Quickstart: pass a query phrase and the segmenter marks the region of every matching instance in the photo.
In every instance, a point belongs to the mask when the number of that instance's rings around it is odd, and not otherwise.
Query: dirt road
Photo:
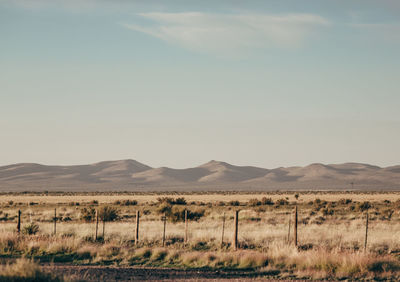
[[[43,269],[54,274],[62,275],[73,280],[80,281],[147,281],[151,280],[156,281],[169,281],[182,280],[201,281],[206,280],[216,281],[225,280],[242,281],[267,280],[272,281],[280,274],[274,271],[268,272],[260,272],[236,270],[231,271],[221,270],[189,270],[162,268],[154,268],[103,266],[88,266],[62,265],[53,264],[55,265],[42,265]]]

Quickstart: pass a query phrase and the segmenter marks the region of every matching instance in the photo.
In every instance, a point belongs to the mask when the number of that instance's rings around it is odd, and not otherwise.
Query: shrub
[[[102,206],[99,210],[99,218],[103,221],[113,221],[117,219],[119,215],[119,210],[111,206]]]
[[[175,198],[167,197],[160,197],[156,199],[159,203],[160,204],[165,204],[165,203],[169,205],[185,205],[187,204],[186,199],[182,197],[174,199]]]
[[[131,200],[127,199],[129,200],[121,200],[123,201],[118,200],[113,203],[116,205],[127,206],[131,206],[136,205],[139,203],[135,200]]]
[[[383,215],[384,215],[383,219],[386,220],[391,220],[392,216],[394,212],[394,210],[392,209],[387,209],[383,211]]]
[[[81,210],[80,219],[86,221],[86,222],[93,221],[95,218],[96,212],[94,208],[84,208],[82,209]]]
[[[323,209],[322,210],[322,214],[325,216],[329,215],[333,215],[334,214],[334,210],[333,209],[325,208]]]
[[[39,231],[39,227],[36,223],[32,222],[27,225],[25,225],[22,232],[27,235],[34,235],[38,233]]]
[[[248,205],[253,206],[258,206],[262,204],[262,202],[257,199],[253,198],[255,199],[251,199],[248,201]]]
[[[370,202],[366,201],[362,202],[364,203],[358,203],[356,209],[357,207],[357,210],[362,212],[367,210],[372,207],[371,206]]]
[[[236,200],[232,200],[234,201],[230,201],[229,204],[231,206],[239,206],[240,204],[240,202]]]
[[[288,200],[281,198],[283,199],[279,199],[276,201],[276,205],[280,206],[284,205],[288,205],[289,204]]]
[[[337,202],[342,205],[347,205],[353,202],[352,201],[351,199],[341,199]]]
[[[261,203],[264,205],[273,205],[274,203],[272,199],[272,198],[263,197],[261,200]]]
[[[178,198],[176,199],[174,204],[179,205],[186,205],[187,203],[185,199],[186,198],[180,197],[182,198]]]
[[[165,202],[161,204],[157,209],[157,213],[160,214],[164,214],[164,213],[168,215],[169,214],[171,214],[172,207],[173,206],[169,204]]]
[[[159,214],[163,214],[165,213],[169,220],[173,222],[181,222],[185,220],[185,210],[187,210],[187,216],[188,220],[194,220],[196,221],[203,217],[205,213],[205,209],[199,209],[192,211],[186,209],[185,207],[173,206],[167,205],[165,204],[159,208],[158,211]]]

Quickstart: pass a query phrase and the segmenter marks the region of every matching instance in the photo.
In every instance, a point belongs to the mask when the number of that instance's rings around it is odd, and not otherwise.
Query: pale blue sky
[[[255,165],[269,168],[314,163],[366,162],[383,166],[400,164],[400,0],[292,1],[156,1],[0,0],[0,165],[21,162],[36,162],[48,164],[70,164],[89,163],[103,160],[132,158],[153,166],[189,167],[215,159],[241,165]]]

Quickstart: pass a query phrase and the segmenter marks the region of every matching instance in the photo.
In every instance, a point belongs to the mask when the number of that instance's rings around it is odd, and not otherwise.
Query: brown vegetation
[[[400,243],[397,235],[400,231],[400,202],[382,198],[380,193],[375,201],[365,201],[363,195],[341,194],[341,198],[327,194],[314,195],[313,201],[308,193],[298,193],[298,197],[279,194],[255,195],[245,201],[243,195],[236,195],[237,200],[221,201],[218,195],[206,195],[214,201],[189,201],[190,196],[161,195],[148,195],[148,202],[139,201],[132,195],[128,200],[124,194],[119,201],[114,200],[108,205],[100,204],[95,195],[90,202],[80,202],[77,195],[72,206],[69,202],[49,203],[38,201],[37,205],[21,204],[23,196],[16,200],[8,200],[1,203],[0,214],[3,219],[0,225],[0,256],[5,257],[26,257],[45,262],[73,262],[79,264],[104,264],[178,267],[185,268],[252,269],[257,272],[264,271],[278,272],[280,277],[321,278],[396,278],[400,273],[400,266],[397,254],[400,253]],[[296,204],[299,212],[298,235],[298,247],[293,247],[293,217],[290,237],[288,242],[288,224]],[[240,210],[238,244],[240,255],[232,249],[234,210]],[[95,241],[95,216],[97,209],[100,220],[108,221],[104,236]],[[367,250],[364,252],[365,222],[365,213],[368,209],[370,217]],[[163,225],[160,218],[165,214],[169,220],[166,226],[166,248],[161,247]],[[139,243],[135,244],[135,226],[137,209],[140,213]],[[22,210],[22,234],[15,233],[18,210]],[[184,241],[185,231],[184,213],[188,210],[188,243]],[[57,207],[57,234],[53,236],[54,207]],[[224,241],[221,245],[222,224],[224,212],[226,217]],[[127,200],[135,205],[121,204]]]

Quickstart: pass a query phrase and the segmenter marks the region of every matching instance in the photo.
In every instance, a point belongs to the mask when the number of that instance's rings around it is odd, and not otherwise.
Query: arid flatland
[[[214,271],[221,271],[221,277],[262,277],[272,279],[298,278],[353,279],[396,279],[400,277],[400,262],[398,258],[400,251],[400,192],[295,192],[247,193],[243,192],[161,193],[21,193],[9,193],[0,195],[0,254],[5,261],[22,257],[34,259],[51,270],[51,261],[58,264],[56,273],[63,273],[81,279],[83,272],[89,271],[92,278],[98,273],[107,277],[124,273],[151,278],[183,277],[196,279],[195,270],[205,268],[211,271],[203,273],[196,278],[215,277]],[[171,272],[161,270],[153,275],[145,269],[137,271],[137,267],[171,268]],[[17,262],[16,267],[26,267],[27,262]],[[186,276],[180,269],[194,269]],[[238,211],[238,229],[235,228],[235,215]],[[21,232],[17,232],[19,210]],[[67,267],[72,264],[89,266],[85,267]],[[138,212],[140,217],[138,230],[137,216]],[[235,229],[238,240],[234,241]],[[108,264],[111,269],[102,268]],[[297,218],[294,212],[297,207]]]

